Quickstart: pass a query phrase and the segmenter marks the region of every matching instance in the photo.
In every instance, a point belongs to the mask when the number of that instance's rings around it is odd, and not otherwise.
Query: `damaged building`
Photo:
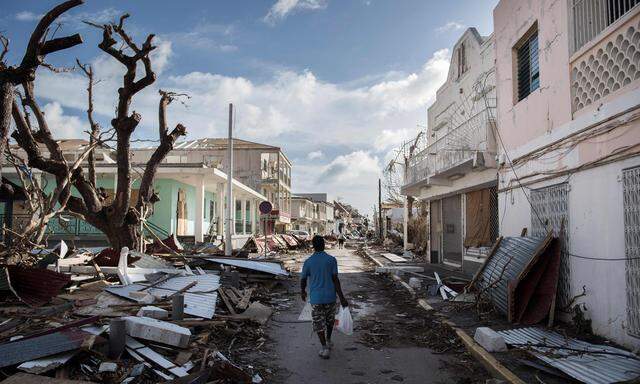
[[[429,246],[428,251],[430,262],[441,263],[473,273],[485,260],[489,250],[498,235],[497,185],[495,124],[496,106],[494,51],[494,36],[481,36],[475,28],[468,28],[454,45],[452,58],[446,82],[438,89],[435,102],[428,108],[427,146],[416,153],[409,161],[402,193],[415,199],[424,204],[429,204],[430,220]]]
[[[402,194],[430,204],[428,261],[459,269],[471,276],[483,265],[499,235],[511,237],[525,235],[540,239],[550,232],[562,241],[556,307],[559,318],[570,320],[577,310],[589,319],[593,332],[635,349],[640,345],[640,153],[640,5],[634,1],[533,1],[501,0],[494,10],[494,33],[487,37],[480,36],[474,28],[467,29],[454,46],[447,80],[437,93],[435,102],[428,109],[427,143],[409,158]]]

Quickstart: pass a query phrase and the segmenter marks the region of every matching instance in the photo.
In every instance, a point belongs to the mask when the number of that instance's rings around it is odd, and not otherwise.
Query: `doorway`
[[[188,227],[187,203],[186,200],[186,192],[182,188],[178,188],[178,193],[176,211],[177,222],[176,235],[181,236],[187,235]]]
[[[442,248],[443,262],[456,267],[462,267],[462,223],[461,216],[462,212],[461,205],[461,195],[456,195],[442,199],[442,237],[443,241]]]

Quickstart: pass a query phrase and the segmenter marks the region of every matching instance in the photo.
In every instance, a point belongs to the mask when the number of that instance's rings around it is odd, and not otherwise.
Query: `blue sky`
[[[362,210],[368,211],[375,201],[376,180],[393,147],[416,132],[418,124],[426,125],[426,110],[446,76],[451,47],[467,26],[475,26],[483,36],[492,32],[491,14],[497,0],[453,1],[402,0],[313,0],[211,1],[90,1],[65,15],[61,33],[82,33],[85,44],[47,58],[54,65],[71,67],[76,57],[93,65],[101,82],[97,87],[96,108],[98,117],[106,127],[114,110],[115,92],[123,69],[97,48],[101,32],[83,24],[80,20],[109,21],[126,12],[130,13],[129,29],[138,40],[150,33],[157,34],[154,67],[159,76],[157,82],[134,100],[134,106],[144,117],[135,137],[156,139],[158,88],[186,92],[192,97],[184,103],[172,105],[169,116],[171,123],[183,122],[188,128],[190,138],[224,136],[225,111],[229,102],[237,104],[237,137],[281,146],[294,164],[294,192],[328,192],[353,203]],[[58,137],[82,137],[86,127],[83,77],[77,72],[57,74],[41,70],[36,90]],[[11,39],[10,64],[18,61],[31,31],[41,14],[54,5],[55,1],[1,1],[0,30]]]

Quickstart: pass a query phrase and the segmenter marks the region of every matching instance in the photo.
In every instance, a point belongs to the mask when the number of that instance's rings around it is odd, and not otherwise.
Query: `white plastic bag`
[[[299,316],[298,321],[303,321],[308,322],[312,321],[312,307],[309,301],[307,301],[301,312]]]
[[[342,307],[341,305],[339,311],[335,318],[335,323],[334,328],[346,335],[353,335],[353,320],[350,312],[349,307]]]

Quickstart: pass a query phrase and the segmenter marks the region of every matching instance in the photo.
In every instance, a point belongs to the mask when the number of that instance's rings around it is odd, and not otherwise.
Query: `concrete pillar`
[[[197,182],[196,189],[196,196],[195,219],[195,228],[194,233],[196,242],[204,242],[204,211],[205,187],[204,178],[202,178]]]
[[[408,249],[408,220],[409,216],[408,203],[408,196],[404,196],[403,227],[403,237],[404,239],[403,243],[404,249],[406,252]]]
[[[252,202],[252,205],[250,209],[251,219],[251,228],[252,234],[255,234],[257,229],[257,224],[258,218],[256,212],[259,201],[254,199]]]

